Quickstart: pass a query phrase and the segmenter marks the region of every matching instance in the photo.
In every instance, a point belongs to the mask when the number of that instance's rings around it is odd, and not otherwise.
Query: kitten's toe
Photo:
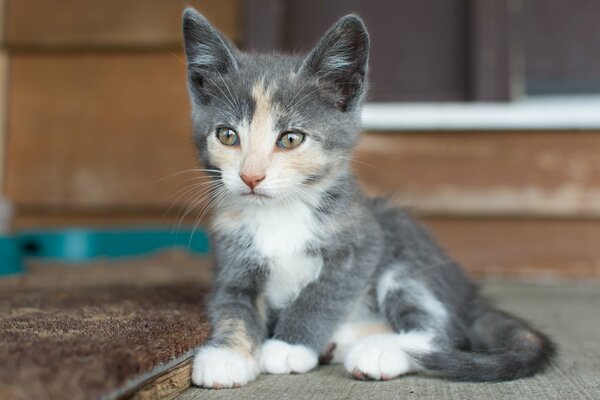
[[[232,349],[212,347],[207,346],[200,349],[194,358],[192,370],[192,381],[195,385],[210,388],[216,389],[238,387],[247,383],[255,379],[259,371],[257,363],[254,359]]]
[[[361,371],[355,368],[351,373],[354,378],[358,380],[362,380],[366,379],[366,378],[365,374]]]
[[[386,380],[392,379],[400,375],[411,371],[411,360],[398,344],[393,341],[386,340],[388,335],[375,335],[359,340],[349,351],[344,363],[346,370],[356,379],[363,379]]]
[[[336,349],[336,344],[334,343],[329,343],[326,347],[324,351],[319,355],[319,363],[322,364],[329,364],[333,361],[335,349]]]
[[[279,340],[268,340],[263,345],[261,350],[260,365],[262,371],[272,374],[301,373],[307,372],[315,367],[318,362],[318,355],[313,351],[307,347],[302,345],[292,345]]]

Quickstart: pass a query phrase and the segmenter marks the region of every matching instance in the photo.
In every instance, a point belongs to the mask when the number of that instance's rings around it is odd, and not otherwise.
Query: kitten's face
[[[244,95],[224,96],[224,101],[233,103],[227,106],[218,101],[207,107],[198,124],[202,127],[200,144],[207,147],[204,153],[206,164],[221,171],[220,177],[223,184],[231,192],[250,202],[263,202],[284,198],[303,197],[309,191],[316,190],[338,171],[345,152],[340,148],[327,153],[323,124],[302,116],[309,111],[300,101],[296,105],[284,95],[291,85],[297,84],[291,75],[287,77],[281,77],[268,80],[262,77],[249,81]],[[243,108],[246,112],[240,112],[235,108]],[[248,104],[238,105],[242,100]],[[230,113],[227,108],[234,108]]]
[[[184,29],[189,70],[189,86],[193,109],[194,134],[201,159],[228,194],[245,203],[266,204],[277,201],[294,199],[308,201],[319,196],[346,167],[360,128],[360,103],[364,90],[368,41],[362,22],[355,17],[347,17],[336,24],[307,58],[276,55],[260,56],[241,53],[225,40],[195,11],[188,9],[184,15]]]

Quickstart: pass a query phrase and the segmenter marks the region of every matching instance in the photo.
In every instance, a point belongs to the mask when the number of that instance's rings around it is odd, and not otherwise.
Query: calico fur
[[[214,330],[211,338],[195,355],[192,379],[196,385],[215,388],[234,387],[250,382],[260,373],[304,373],[315,367],[319,360],[343,363],[349,374],[358,379],[386,380],[410,372],[420,371],[455,380],[482,381],[509,380],[533,375],[549,363],[554,347],[546,337],[518,319],[491,307],[478,294],[475,286],[417,222],[385,200],[368,198],[361,192],[349,165],[360,130],[360,109],[366,90],[369,38],[361,18],[351,14],[339,20],[307,56],[242,53],[192,8],[185,10],[183,21],[194,134],[199,156],[210,178],[207,194],[214,209],[211,228],[215,262],[214,293],[208,307]],[[284,132],[304,132],[304,142],[294,149],[281,148],[278,137]],[[224,126],[237,132],[238,145],[224,145],[215,133]],[[254,188],[244,183],[244,176],[259,182]]]

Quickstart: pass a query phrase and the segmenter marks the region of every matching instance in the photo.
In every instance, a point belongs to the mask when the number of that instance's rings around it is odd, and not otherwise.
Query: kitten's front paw
[[[271,339],[265,342],[262,347],[261,351],[260,362],[261,370],[271,374],[304,373],[314,368],[318,362],[318,355],[314,351],[303,345],[292,345],[283,341]]]
[[[192,374],[192,382],[196,385],[216,389],[238,387],[247,383],[255,379],[259,372],[258,365],[254,359],[232,349],[206,346],[201,348],[195,356],[193,361]]]
[[[390,340],[392,335],[374,335],[360,340],[350,348],[345,360],[344,365],[346,369],[354,378],[360,379],[388,380],[409,372],[412,370],[412,361],[395,340]]]

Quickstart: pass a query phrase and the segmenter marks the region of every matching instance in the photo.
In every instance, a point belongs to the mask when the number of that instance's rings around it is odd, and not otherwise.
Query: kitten
[[[362,20],[353,14],[339,20],[306,57],[275,54],[265,55],[242,53],[191,7],[184,12],[183,23],[195,141],[202,161],[211,178],[209,194],[215,209],[211,226],[216,273],[209,311],[214,333],[194,357],[192,380],[196,385],[215,388],[237,387],[253,380],[261,372],[274,374],[305,373],[317,366],[319,359],[343,363],[347,371],[356,379],[387,380],[416,370],[451,379],[470,381],[500,381],[529,376],[541,370],[550,360],[554,348],[547,338],[518,319],[490,307],[478,295],[475,286],[417,223],[384,200],[364,197],[348,164],[360,130],[360,111],[366,88],[369,37]]]

